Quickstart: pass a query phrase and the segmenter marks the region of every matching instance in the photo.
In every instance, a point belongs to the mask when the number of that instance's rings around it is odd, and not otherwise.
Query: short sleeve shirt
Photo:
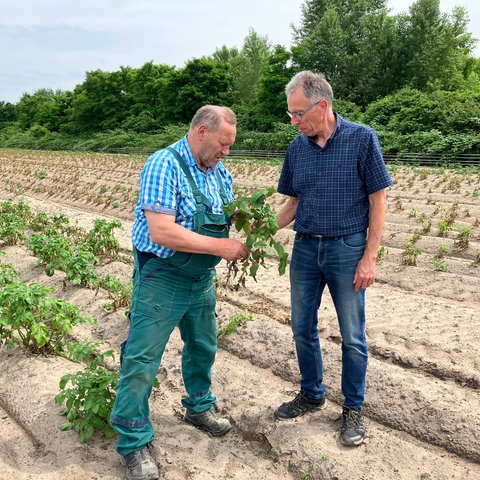
[[[293,229],[303,234],[318,234],[335,237],[359,232],[368,229],[369,213],[368,195],[391,186],[393,182],[385,165],[378,138],[374,130],[366,126],[344,120],[339,114],[335,113],[337,120],[337,126],[323,148],[317,145],[314,139],[302,134],[293,140],[287,149],[277,191],[282,194],[300,198]]]
[[[149,232],[145,214],[145,210],[162,213],[175,216],[176,223],[188,229],[193,230],[193,216],[196,210],[196,204],[190,184],[174,155],[164,148],[152,154],[147,160],[140,175],[140,185],[139,198],[135,210],[135,218],[132,230],[132,242],[139,251],[152,253],[163,258],[169,257],[176,252],[152,241]],[[186,162],[199,189],[211,202],[211,212],[216,213],[223,213],[223,207],[220,186],[216,177],[215,170],[217,169],[222,179],[227,197],[230,201],[233,200],[232,176],[220,161],[214,168],[208,168],[206,172],[200,169],[191,151],[186,136],[181,140],[170,146],[177,150]]]

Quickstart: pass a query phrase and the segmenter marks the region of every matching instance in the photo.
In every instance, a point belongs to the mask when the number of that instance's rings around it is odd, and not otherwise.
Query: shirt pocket
[[[191,188],[188,182],[180,184],[180,189],[177,195],[177,209],[178,215],[182,218],[192,218],[196,211],[196,202]]]

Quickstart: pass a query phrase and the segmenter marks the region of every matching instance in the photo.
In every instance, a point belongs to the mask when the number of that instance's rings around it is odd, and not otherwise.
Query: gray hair
[[[230,124],[236,126],[237,124],[236,114],[229,108],[224,106],[210,105],[205,105],[198,109],[193,118],[190,125],[190,132],[202,124],[205,124],[210,131],[214,132],[218,130],[222,121],[223,120]]]
[[[331,86],[323,74],[310,71],[303,71],[296,74],[285,87],[285,93],[287,98],[295,91],[299,88],[302,88],[306,99],[312,103],[318,102],[324,98],[326,99],[329,105],[332,105],[333,99],[333,91]]]

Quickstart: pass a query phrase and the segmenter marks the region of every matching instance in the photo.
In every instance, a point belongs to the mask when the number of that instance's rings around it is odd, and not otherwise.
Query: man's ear
[[[208,128],[205,124],[201,124],[198,128],[197,131],[199,138],[199,140],[203,140],[206,135],[208,132]]]

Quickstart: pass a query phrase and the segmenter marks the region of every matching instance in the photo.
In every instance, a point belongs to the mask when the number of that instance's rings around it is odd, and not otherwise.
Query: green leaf
[[[235,229],[238,231],[242,230],[244,227],[248,219],[248,218],[245,212],[239,211],[237,211],[236,216],[235,225]]]
[[[63,431],[68,431],[73,429],[73,425],[69,422],[66,422],[60,425],[60,429]]]
[[[285,253],[283,245],[278,242],[273,242],[273,246],[276,252],[281,259],[283,257]]]
[[[252,264],[250,268],[250,276],[251,276],[255,279],[256,279],[256,275],[259,267],[259,265],[257,262],[256,264]]]
[[[50,277],[54,275],[55,271],[53,263],[48,263],[47,265],[46,263],[45,269],[46,275]]]
[[[285,272],[286,264],[283,247],[273,238],[278,229],[277,214],[265,200],[276,192],[274,187],[254,190],[249,197],[239,197],[228,205],[224,210],[235,217],[235,228],[239,231],[243,230],[246,235],[245,243],[250,252],[248,258],[242,261],[239,269],[237,262],[231,262],[228,269],[226,285],[233,279],[237,278],[237,285],[232,288],[237,289],[245,284],[245,276],[249,275],[255,279],[260,265],[265,266],[265,259],[267,255],[275,254],[279,255],[279,271]]]
[[[286,253],[285,253],[281,256],[278,268],[279,274],[281,275],[285,274],[286,269],[287,265],[288,254]]]
[[[86,443],[94,433],[94,429],[93,426],[89,425],[87,425],[80,433],[80,440],[82,443]]]
[[[252,249],[253,246],[256,240],[256,236],[252,233],[250,233],[247,237],[246,242],[246,246],[249,250]]]

